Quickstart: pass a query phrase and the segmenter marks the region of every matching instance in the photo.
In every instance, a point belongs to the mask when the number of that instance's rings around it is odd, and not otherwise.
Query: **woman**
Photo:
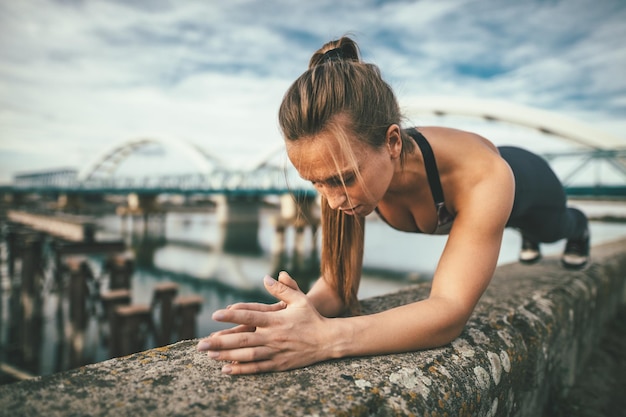
[[[540,258],[538,243],[567,238],[568,242],[562,262],[568,267],[579,268],[586,264],[588,253],[587,219],[580,211],[566,208],[562,186],[544,161],[530,153],[513,147],[497,148],[487,140],[475,134],[447,128],[431,127],[404,130],[400,126],[401,116],[395,96],[375,65],[361,62],[356,44],[350,38],[344,37],[325,45],[311,57],[308,70],[295,81],[286,94],[280,108],[279,119],[289,159],[302,177],[312,182],[322,197],[322,233],[321,276],[307,294],[302,293],[293,279],[284,271],[275,280],[268,276],[264,278],[266,289],[280,301],[276,304],[240,303],[214,313],[214,320],[238,324],[234,328],[218,332],[199,342],[198,350],[207,351],[209,357],[227,362],[222,371],[228,374],[244,374],[292,369],[333,358],[413,351],[448,344],[460,334],[494,272],[505,226],[521,229],[524,242],[520,260],[532,263]],[[364,217],[375,210],[391,227],[407,232],[450,234],[434,275],[429,298],[375,314],[361,316],[353,314],[358,312],[357,297],[363,253]]]

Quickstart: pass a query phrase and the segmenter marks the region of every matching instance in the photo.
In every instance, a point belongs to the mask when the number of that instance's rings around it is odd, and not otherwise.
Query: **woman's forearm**
[[[432,298],[374,314],[354,317],[331,319],[328,337],[328,358],[336,358],[406,352],[441,346],[453,341],[462,331],[471,311],[456,305],[449,300]]]
[[[334,289],[330,287],[328,283],[321,276],[311,288],[307,294],[307,296],[311,302],[322,316],[329,317],[336,317],[342,314],[345,308],[344,304]]]

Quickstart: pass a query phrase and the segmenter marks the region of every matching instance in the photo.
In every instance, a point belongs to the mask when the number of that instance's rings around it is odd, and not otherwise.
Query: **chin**
[[[368,215],[373,212],[374,208],[367,206],[359,205],[361,206],[357,206],[357,207],[353,214],[357,216],[364,217]]]

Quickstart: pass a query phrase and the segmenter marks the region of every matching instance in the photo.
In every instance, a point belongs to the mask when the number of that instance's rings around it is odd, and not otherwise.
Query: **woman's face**
[[[343,147],[339,138],[326,130],[314,136],[287,142],[286,147],[289,158],[301,177],[311,182],[320,194],[326,198],[331,208],[342,210],[347,214],[352,215],[365,216],[374,210],[387,191],[394,173],[394,160],[388,147],[384,146],[378,149],[358,140],[351,134],[347,133],[347,143]]]

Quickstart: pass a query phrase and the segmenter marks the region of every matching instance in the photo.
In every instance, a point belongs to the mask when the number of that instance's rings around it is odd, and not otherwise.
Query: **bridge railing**
[[[16,191],[41,192],[71,192],[84,193],[95,192],[118,193],[141,192],[145,193],[178,192],[188,193],[192,192],[207,193],[216,193],[243,192],[261,194],[292,192],[314,193],[314,189],[311,184],[300,178],[294,170],[287,170],[276,167],[269,167],[265,166],[253,171],[221,169],[216,169],[208,174],[188,173],[169,175],[161,175],[140,177],[124,176],[94,177],[81,181],[75,176],[57,176],[53,174],[49,177],[42,175],[24,176],[17,178],[11,188]]]

